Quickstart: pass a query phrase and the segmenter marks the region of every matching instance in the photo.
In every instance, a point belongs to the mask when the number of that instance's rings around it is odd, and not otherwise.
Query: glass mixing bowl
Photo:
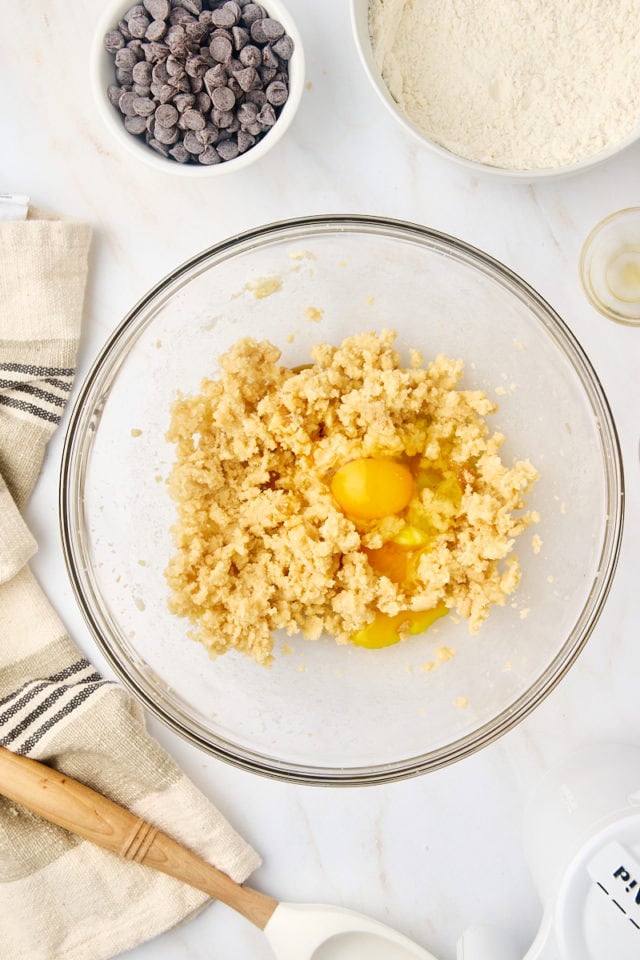
[[[514,726],[545,697],[574,662],[599,616],[615,570],[622,527],[622,466],[614,424],[603,391],[582,349],[559,317],[538,294],[502,265],[462,242],[419,226],[374,218],[320,217],[275,224],[232,238],[194,257],[151,290],[122,321],[90,371],[74,408],[64,450],[60,492],[64,549],[74,589],[95,639],[117,673],[143,704],[179,733],[211,753],[255,772],[308,783],[353,784],[387,781],[431,770],[470,754]],[[516,543],[523,570],[521,587],[505,607],[494,609],[478,635],[470,636],[465,622],[442,619],[424,634],[380,651],[337,645],[328,637],[314,642],[277,636],[275,664],[268,670],[233,652],[211,662],[204,648],[188,638],[188,624],[168,612],[164,570],[172,550],[170,532],[175,510],[165,485],[174,450],[164,437],[176,392],[196,392],[203,376],[216,376],[218,356],[240,337],[269,338],[281,348],[284,362],[292,367],[309,361],[309,348],[319,340],[339,344],[345,336],[386,327],[396,328],[401,351],[417,346],[427,358],[443,353],[466,360],[465,387],[484,389],[501,404],[490,423],[505,434],[504,458],[530,458],[542,474],[528,502],[543,518]],[[443,646],[457,651],[453,658],[428,671]],[[323,312],[319,323],[305,319],[308,306]],[[543,542],[537,554],[531,544],[534,531]]]

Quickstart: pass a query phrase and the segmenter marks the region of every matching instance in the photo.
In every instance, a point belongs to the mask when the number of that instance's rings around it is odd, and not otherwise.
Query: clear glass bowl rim
[[[635,205],[619,209],[601,219],[591,230],[583,244],[581,251],[579,265],[579,276],[585,295],[593,307],[604,317],[625,326],[636,327],[640,326],[640,319],[627,316],[621,311],[617,311],[599,298],[592,284],[588,264],[594,242],[602,230],[617,221],[621,221],[628,217],[637,216],[640,220],[640,205]]]
[[[570,329],[544,298],[508,267],[482,251],[450,235],[414,223],[382,217],[354,215],[325,215],[289,219],[267,224],[233,236],[206,249],[183,263],[161,280],[132,307],[104,345],[85,378],[71,412],[63,449],[59,486],[59,513],[63,552],[72,588],[92,635],[109,664],[133,695],[174,732],[207,752],[242,769],[283,781],[329,786],[355,786],[397,781],[438,769],[470,755],[498,739],[531,713],[550,693],[573,665],[596,625],[610,590],[620,551],[624,516],[624,475],[619,439],[607,398],[588,357]],[[299,242],[307,230],[316,235],[365,232],[395,239],[407,239],[452,255],[491,277],[529,306],[571,363],[584,388],[600,428],[606,480],[608,518],[597,577],[574,627],[550,665],[512,705],[471,733],[429,753],[390,763],[363,767],[319,767],[269,758],[200,729],[191,717],[164,709],[150,680],[139,673],[104,624],[99,603],[94,607],[87,579],[81,527],[84,469],[90,445],[91,421],[104,399],[99,390],[103,383],[113,377],[126,358],[127,346],[137,329],[136,323],[155,299],[166,295],[177,282],[187,280],[191,270],[288,237]]]

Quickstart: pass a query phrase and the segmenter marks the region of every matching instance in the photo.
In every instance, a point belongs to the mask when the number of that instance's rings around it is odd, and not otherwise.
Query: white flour
[[[376,62],[391,93],[413,124],[437,143],[466,158],[496,166],[522,170],[552,168],[572,164],[626,138],[640,122],[640,0],[370,0],[370,27]]]

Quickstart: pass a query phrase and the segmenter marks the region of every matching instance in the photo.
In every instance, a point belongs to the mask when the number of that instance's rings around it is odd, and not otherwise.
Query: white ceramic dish
[[[273,128],[253,147],[235,159],[213,165],[182,164],[162,156],[146,145],[143,140],[128,133],[118,112],[107,99],[107,88],[114,80],[114,59],[104,50],[103,39],[105,34],[116,27],[126,11],[133,5],[133,0],[112,0],[102,7],[102,13],[96,24],[91,54],[91,83],[98,112],[114,138],[128,153],[159,171],[183,177],[209,178],[222,176],[245,168],[260,159],[279,142],[291,124],[301,100],[304,87],[305,61],[302,39],[293,18],[281,0],[267,0],[268,14],[281,22],[294,44],[294,52],[289,63],[289,96]]]
[[[376,93],[401,126],[428,149],[442,157],[454,161],[475,174],[487,174],[525,182],[564,177],[585,171],[599,165],[638,141],[640,137],[640,122],[629,136],[615,144],[573,165],[549,169],[513,170],[469,160],[447,149],[428,137],[412,123],[391,95],[378,69],[373,52],[370,36],[368,15],[370,0],[350,0],[352,25],[357,49],[366,73]]]

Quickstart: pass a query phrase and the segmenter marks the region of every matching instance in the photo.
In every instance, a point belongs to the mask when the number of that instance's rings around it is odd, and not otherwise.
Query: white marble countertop
[[[522,855],[520,825],[523,799],[545,769],[576,745],[601,740],[640,741],[637,681],[640,671],[639,519],[640,331],[605,321],[586,302],[578,280],[578,255],[587,233],[602,216],[640,200],[640,144],[589,174],[530,187],[474,175],[423,150],[400,130],[372,92],[357,59],[345,0],[289,0],[306,44],[309,88],[286,139],[258,164],[231,177],[201,182],[173,180],[133,162],[113,144],[97,116],[87,87],[88,49],[99,7],[81,0],[33,0],[4,6],[0,64],[0,189],[30,194],[35,204],[90,221],[95,231],[79,370],[81,379],[102,343],[136,299],[175,265],[212,243],[254,225],[308,213],[371,213],[412,220],[461,237],[506,263],[539,290],[563,316],[590,356],[611,403],[623,449],[628,494],[625,537],[618,572],[603,615],[582,656],[558,688],[525,722],[491,747],[444,771],[393,785],[356,789],[307,788],[269,781],[218,762],[186,744],[151,718],[152,731],[262,855],[265,863],[253,882],[276,897],[342,904],[370,914],[402,930],[446,960],[455,956],[455,941],[467,924],[481,920],[507,926],[526,947],[539,923],[540,907]],[[109,672],[89,636],[69,587],[58,535],[56,494],[63,428],[53,440],[27,519],[41,546],[33,567],[72,634],[104,671]],[[268,960],[271,952],[259,932],[216,903],[193,922],[129,953],[130,960]]]

